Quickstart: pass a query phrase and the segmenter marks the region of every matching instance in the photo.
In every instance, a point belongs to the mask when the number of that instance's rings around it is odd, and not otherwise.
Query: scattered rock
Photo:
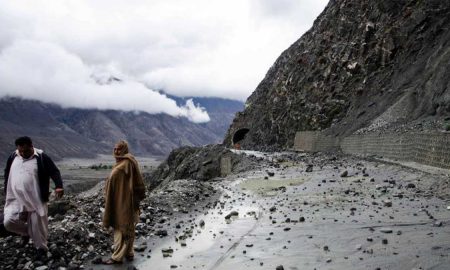
[[[172,248],[163,248],[161,251],[164,253],[173,253],[174,252]]]
[[[387,207],[392,207],[392,201],[390,200],[384,200],[383,203],[384,206]]]
[[[437,221],[435,222],[434,222],[433,226],[436,227],[442,227],[443,223],[442,221]]]
[[[97,256],[91,261],[93,265],[94,264],[101,264],[102,262],[102,257],[101,256]]]
[[[416,185],[413,183],[408,183],[406,187],[412,189],[412,188],[416,188]]]
[[[205,221],[204,220],[200,220],[199,225],[200,227],[204,227],[205,225]]]
[[[147,245],[144,243],[138,246],[136,246],[135,245],[134,250],[138,252],[142,252],[146,250],[145,249],[147,248]]]
[[[226,214],[225,219],[231,219],[229,218],[237,216],[240,214],[236,211],[234,211],[230,212],[227,216]]]
[[[381,227],[380,232],[385,233],[391,233],[394,231],[390,228],[382,228]]]
[[[155,235],[162,237],[168,236],[168,234],[167,230],[157,230],[155,233]]]

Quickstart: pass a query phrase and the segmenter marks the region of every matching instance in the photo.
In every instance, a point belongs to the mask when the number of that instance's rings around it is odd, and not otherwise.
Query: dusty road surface
[[[168,233],[166,237],[152,235],[137,242],[138,246],[146,242],[144,250],[138,253],[134,262],[115,267],[113,269],[203,269],[402,269],[450,269],[450,212],[447,208],[449,195],[447,171],[433,170],[427,172],[384,162],[363,160],[355,157],[300,154],[275,154],[259,154],[272,164],[262,169],[254,170],[215,181],[213,185],[223,192],[213,208],[184,214],[180,213],[173,216],[169,224],[161,224],[160,228],[166,228]],[[95,269],[112,269],[104,266],[94,266]]]

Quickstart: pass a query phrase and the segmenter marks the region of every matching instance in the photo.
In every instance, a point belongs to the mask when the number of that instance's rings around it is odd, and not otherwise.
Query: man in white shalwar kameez
[[[21,137],[16,140],[17,150],[12,154],[8,160],[5,172],[5,187],[6,195],[4,213],[4,225],[7,230],[23,236],[26,244],[31,236],[31,238],[38,253],[43,254],[48,250],[47,244],[48,230],[47,204],[49,196],[49,178],[52,178],[56,186],[55,192],[57,197],[61,197],[63,194],[62,183],[60,173],[51,159],[40,150],[33,147],[31,139],[27,137]]]

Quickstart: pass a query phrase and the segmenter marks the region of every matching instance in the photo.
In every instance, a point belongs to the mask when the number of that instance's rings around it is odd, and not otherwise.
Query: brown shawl
[[[145,188],[142,176],[137,161],[132,155],[128,153],[128,147],[124,141],[124,145],[122,149],[121,154],[115,157],[119,159],[114,166],[105,186],[105,210],[103,218],[103,226],[106,228],[112,227],[117,230],[119,230],[126,236],[131,234],[134,230],[135,223],[138,221],[139,215],[139,203],[145,196]]]

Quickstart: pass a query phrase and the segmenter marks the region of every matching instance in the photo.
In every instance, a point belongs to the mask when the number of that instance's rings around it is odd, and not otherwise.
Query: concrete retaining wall
[[[339,150],[339,139],[335,137],[322,135],[319,131],[303,131],[301,132],[297,132],[295,138],[294,145],[294,149],[308,152],[327,151],[335,151]]]
[[[232,170],[231,157],[229,156],[225,156],[221,157],[220,161],[221,177],[225,177],[230,174],[231,174]]]
[[[450,169],[450,133],[441,132],[427,133],[384,134],[384,135],[369,134],[363,135],[352,135],[341,140],[330,138],[332,137],[320,135],[320,132],[297,132],[294,147],[297,150],[310,151],[332,151],[340,148],[344,153],[360,155],[378,155],[386,158],[407,161],[412,161],[432,166]]]

